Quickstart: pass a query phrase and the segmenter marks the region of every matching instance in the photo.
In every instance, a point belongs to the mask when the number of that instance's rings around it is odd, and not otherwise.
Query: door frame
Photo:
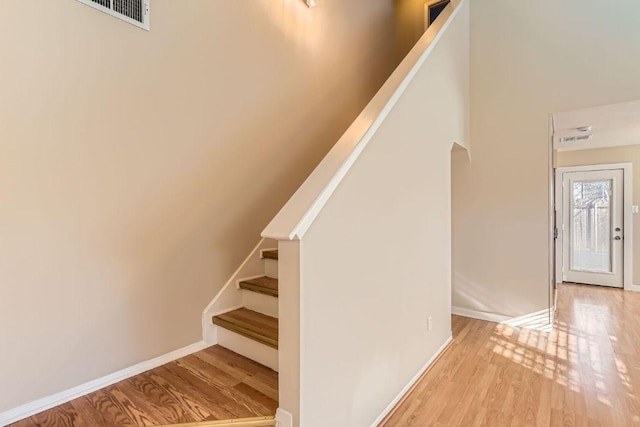
[[[563,224],[564,218],[563,191],[563,174],[569,172],[581,172],[611,170],[623,170],[623,228],[624,232],[623,253],[623,289],[626,290],[640,292],[640,286],[633,285],[633,220],[632,211],[633,193],[632,188],[633,178],[632,163],[621,163],[603,164],[579,166],[555,167],[555,200],[554,200],[556,224],[558,228]],[[562,282],[563,253],[563,245],[564,233],[560,239],[560,233],[555,241],[555,250],[556,256],[555,262],[556,282]]]
[[[594,170],[563,173],[563,198],[562,203],[564,219],[564,225],[561,232],[563,251],[563,281],[571,283],[590,284],[622,289],[624,285],[624,232],[623,228],[624,202],[623,198],[624,184],[624,178],[623,169],[608,169],[606,170]],[[597,269],[590,265],[584,265],[576,269],[572,268],[572,248],[575,241],[572,236],[573,226],[572,211],[575,197],[574,192],[573,182],[591,182],[589,181],[610,182],[609,200],[607,204],[609,208],[607,225],[608,231],[607,241],[608,249],[607,257],[611,263],[608,271],[603,271],[603,264]],[[602,230],[596,225],[595,235],[599,235]],[[598,245],[602,242],[597,238],[590,243]],[[594,211],[592,219],[598,220],[598,213]],[[584,250],[596,249],[587,244]]]

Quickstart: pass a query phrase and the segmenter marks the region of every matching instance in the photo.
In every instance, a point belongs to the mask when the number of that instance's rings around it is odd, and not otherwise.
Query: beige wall
[[[394,0],[396,25],[395,32],[395,41],[396,57],[397,61],[401,61],[414,46],[416,43],[425,32],[425,4],[432,4],[437,0]]]
[[[465,2],[451,24],[362,153],[353,165],[300,241],[300,425],[307,427],[335,425],[346,426],[369,426],[451,336],[450,155],[453,142],[465,142],[467,135],[469,2]],[[428,331],[428,317],[432,317],[433,329]]]
[[[548,306],[549,273],[548,211],[549,207],[549,113],[631,100],[640,98],[640,56],[637,49],[640,36],[640,3],[634,0],[603,2],[599,0],[536,1],[483,0],[471,2],[471,113],[472,161],[462,158],[454,164],[453,189],[453,306],[513,316],[541,310]]]
[[[636,205],[640,202],[640,145],[613,147],[587,150],[565,151],[560,151],[556,153],[556,166],[560,167],[594,165],[599,164],[622,163],[631,162],[633,166],[633,178],[632,182],[633,194],[633,204]],[[640,283],[640,256],[636,255],[640,253],[640,215],[633,215],[633,249],[635,254],[633,261],[633,272],[634,284]]]
[[[200,340],[202,310],[259,239],[259,233],[377,90],[393,66],[394,5],[386,0],[324,0],[318,8],[308,9],[301,0],[151,1],[151,32],[146,32],[72,0],[4,0],[0,2],[0,268],[0,412],[102,376]]]
[[[427,0],[394,0],[395,4],[395,17],[396,21],[395,32],[395,39],[396,59],[399,61],[403,59],[424,33],[424,7]]]

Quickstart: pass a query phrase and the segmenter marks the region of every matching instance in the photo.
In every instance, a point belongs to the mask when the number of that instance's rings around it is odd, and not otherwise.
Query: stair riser
[[[272,369],[278,372],[278,350],[272,348],[266,345],[257,342],[221,327],[217,327],[217,342],[219,345],[246,357]]]
[[[278,317],[278,298],[262,294],[247,290],[242,290],[243,296],[243,306],[253,311],[273,317]]]
[[[265,269],[265,275],[269,277],[276,278],[278,278],[278,262],[277,260],[269,259],[264,259]]]

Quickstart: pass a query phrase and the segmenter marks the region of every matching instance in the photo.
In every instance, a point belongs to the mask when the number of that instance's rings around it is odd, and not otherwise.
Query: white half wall
[[[301,260],[300,241],[279,241],[279,244],[279,368],[279,408],[278,416],[279,422],[284,413],[287,422],[292,422],[282,427],[300,426],[300,403],[301,399],[300,392],[300,332],[301,328],[300,317],[301,300],[300,295],[300,274]]]
[[[306,427],[334,425],[367,426],[375,421],[444,345],[451,336],[450,194],[450,157],[453,143],[467,138],[469,8],[465,1],[427,59],[300,241],[300,425]],[[434,327],[428,330],[429,316]]]

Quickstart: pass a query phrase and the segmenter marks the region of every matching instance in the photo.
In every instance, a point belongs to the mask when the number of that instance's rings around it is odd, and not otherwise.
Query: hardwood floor
[[[453,343],[422,379],[386,422],[384,427],[403,426],[599,426],[607,427],[640,426],[640,294],[616,289],[582,285],[564,284],[559,286],[555,331],[545,332],[453,316]]]
[[[11,425],[13,427],[93,427],[142,426],[274,415],[278,405],[278,386],[277,373],[263,366],[219,346],[215,346],[136,376]]]

